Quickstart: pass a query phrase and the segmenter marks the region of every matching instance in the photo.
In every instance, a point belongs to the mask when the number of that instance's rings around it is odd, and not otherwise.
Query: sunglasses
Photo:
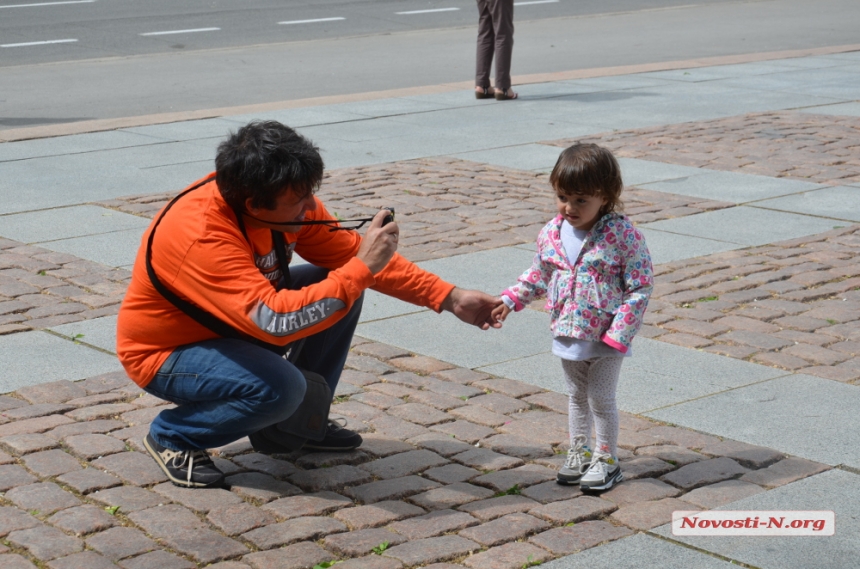
[[[373,221],[374,217],[352,219],[348,220],[318,220],[302,221],[280,222],[271,222],[260,219],[245,212],[244,215],[253,219],[270,225],[285,226],[298,226],[321,225],[329,226],[329,232],[341,230],[352,231],[356,231],[362,228],[366,224]],[[393,207],[385,207],[390,213],[383,219],[382,226],[394,221],[395,211]]]

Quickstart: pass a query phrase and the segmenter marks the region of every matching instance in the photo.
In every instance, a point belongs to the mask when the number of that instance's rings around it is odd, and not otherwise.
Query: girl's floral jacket
[[[575,266],[571,266],[562,246],[560,232],[563,218],[559,215],[542,229],[537,240],[538,252],[531,268],[519,277],[518,284],[501,293],[513,300],[517,312],[533,300],[548,294],[547,305],[551,315],[551,328],[553,335],[591,341],[602,341],[623,353],[627,352],[635,335],[640,328],[653,286],[652,266],[649,252],[642,234],[625,215],[610,213],[603,216],[587,234]]]

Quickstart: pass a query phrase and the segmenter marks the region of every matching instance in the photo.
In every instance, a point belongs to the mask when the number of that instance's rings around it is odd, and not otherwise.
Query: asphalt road
[[[226,107],[466,81],[473,77],[476,10],[472,0],[414,0],[287,2],[248,0],[241,3],[205,0],[132,2],[117,0],[78,0],[77,4],[7,0],[0,0],[0,47],[0,64],[0,129]],[[697,2],[693,0],[563,0],[517,6],[513,73],[517,75],[860,43],[860,3],[856,0],[729,0]],[[144,36],[140,34],[207,28],[217,30]],[[345,19],[287,25],[282,22],[337,18]],[[457,8],[443,12],[397,13]],[[78,41],[47,44],[41,42],[72,39]]]
[[[477,14],[475,0],[316,0],[312,1],[234,0],[150,0],[143,2],[116,0],[0,0],[0,66],[77,60],[101,57],[178,52],[285,42],[303,41],[435,29],[446,29],[475,25]],[[691,4],[690,0],[515,0],[516,20],[523,21],[645,10]],[[728,3],[736,0],[698,0],[693,3],[701,5]]]

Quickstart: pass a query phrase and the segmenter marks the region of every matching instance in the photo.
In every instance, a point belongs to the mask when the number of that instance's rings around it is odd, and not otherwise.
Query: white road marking
[[[138,35],[145,36],[154,36],[167,35],[189,33],[203,32],[214,31],[218,31],[222,28],[214,27],[209,28],[189,29],[180,30],[166,31],[143,33]]]
[[[9,8],[34,7],[43,6],[63,5],[70,4],[93,3],[97,0],[70,0],[68,1],[50,2],[13,5],[0,6],[0,9]]]
[[[558,3],[559,0],[535,0],[533,1],[519,2],[515,2],[513,6],[517,6],[534,5],[539,4]]]
[[[77,39],[63,39],[59,40],[51,40],[45,41],[31,42],[8,44],[0,44],[0,48],[20,47],[27,46],[43,45],[52,44],[68,43],[77,42]]]
[[[399,15],[406,15],[419,14],[432,13],[454,11],[458,11],[461,9],[456,7],[449,8],[432,9],[422,10],[410,11],[398,12],[395,14]]]
[[[345,17],[332,17],[330,18],[326,18],[314,19],[291,21],[286,21],[278,22],[279,25],[285,25],[300,24],[313,23],[324,22],[345,20]]]

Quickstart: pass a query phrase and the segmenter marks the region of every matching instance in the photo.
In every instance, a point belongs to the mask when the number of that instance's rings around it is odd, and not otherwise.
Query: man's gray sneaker
[[[617,459],[608,454],[594,452],[591,463],[587,470],[580,480],[580,489],[584,492],[592,491],[593,492],[607,490],[623,480],[623,476],[619,465]]]
[[[573,446],[569,449],[566,462],[557,475],[557,483],[566,485],[569,484],[578,484],[580,480],[590,464],[592,453],[590,449],[585,445],[586,437],[583,435],[576,435],[573,440]]]
[[[173,484],[181,487],[194,488],[219,487],[223,485],[224,475],[214,464],[209,455],[204,450],[175,451],[162,446],[153,439],[148,433],[143,442],[145,447],[168,477]]]

